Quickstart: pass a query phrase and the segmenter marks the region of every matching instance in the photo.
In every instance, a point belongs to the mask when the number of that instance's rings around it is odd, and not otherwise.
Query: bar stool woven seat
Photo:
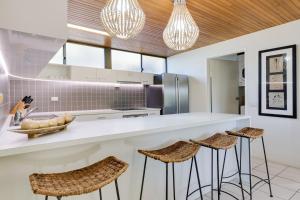
[[[121,174],[125,172],[128,167],[128,164],[112,156],[110,156],[101,161],[84,168],[76,170],[66,172],[62,173],[40,174],[35,173],[29,177],[33,193],[38,194],[49,196],[55,196],[60,197],[64,196],[79,195],[92,192],[97,190],[117,179]]]
[[[143,173],[141,187],[140,196],[139,200],[142,200],[144,184],[146,170],[148,157],[158,161],[164,163],[166,168],[166,186],[165,199],[168,200],[169,188],[169,165],[172,165],[173,190],[173,199],[176,200],[176,193],[175,168],[175,164],[184,162],[191,159],[191,165],[189,179],[190,183],[193,163],[196,167],[196,172],[198,184],[199,188],[201,188],[200,178],[198,168],[197,162],[196,155],[200,147],[199,145],[189,142],[183,141],[179,141],[175,143],[163,148],[154,150],[139,150],[137,151],[145,156]],[[202,191],[203,190],[199,189],[200,197],[202,199]],[[188,197],[186,195],[186,200]],[[189,184],[188,187],[189,189]]]
[[[138,152],[144,155],[152,158],[156,160],[159,160],[166,163],[182,162],[190,159],[194,156],[195,156],[199,149],[199,146],[195,144],[183,141],[179,141],[167,147],[161,149],[155,150],[138,150]]]
[[[248,138],[255,139],[262,137],[264,133],[264,129],[254,128],[250,127],[246,127],[236,132],[226,131],[227,134],[232,135],[238,136],[240,137],[244,137]]]
[[[229,149],[235,146],[237,142],[237,137],[229,135],[221,134],[222,133],[217,133],[212,136],[203,140],[196,141],[192,140],[191,141],[197,144],[207,147],[215,149],[225,149],[223,150]]]

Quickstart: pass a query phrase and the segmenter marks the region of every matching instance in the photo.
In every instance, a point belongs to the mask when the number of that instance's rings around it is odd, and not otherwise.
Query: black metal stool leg
[[[214,165],[213,167],[214,159],[214,153],[212,148],[211,150],[211,200],[213,200],[213,194],[214,182],[213,178],[214,172]]]
[[[240,137],[240,160],[239,158],[240,166],[241,171],[242,169],[242,149],[243,143],[243,139],[244,138]]]
[[[100,188],[99,190],[99,194],[100,200],[102,200],[102,192]]]
[[[140,200],[142,200],[143,189],[145,176],[145,172],[147,163],[147,156],[145,156],[144,168],[143,171],[142,182],[140,194]]]
[[[45,196],[45,200],[48,200],[48,196]]]
[[[251,158],[251,140],[249,137],[248,142],[248,148],[249,164],[249,180],[250,190],[249,188],[250,194],[250,200],[252,200],[252,173]]]
[[[117,178],[115,181],[116,192],[117,194],[117,199],[120,200],[119,190],[118,185]]]
[[[191,162],[190,170],[189,175],[188,184],[186,196],[186,200],[188,200],[189,194],[190,183],[192,171],[193,165],[193,161],[194,157],[192,157]]]
[[[200,177],[198,169],[198,164],[197,163],[196,156],[194,156],[195,167],[196,169],[197,177],[198,185],[200,193],[201,200],[203,200],[203,198],[201,186]]]
[[[173,179],[173,196],[174,200],[176,200],[176,196],[175,183],[175,174],[174,163],[172,163],[172,167]]]
[[[227,152],[227,148],[225,151],[223,162],[222,170],[221,175],[220,185],[220,189],[221,191],[223,179],[224,171],[226,160]]]
[[[62,197],[61,196],[57,196],[57,199],[60,200],[61,200]]]
[[[220,182],[219,178],[220,180],[219,175],[220,177],[219,170],[219,150],[217,150],[217,184],[218,196],[218,200],[220,200],[220,193],[221,195],[220,188]]]
[[[168,163],[166,163],[166,200],[168,200]]]
[[[240,137],[240,157],[239,161],[241,173],[242,173],[242,152],[243,148],[242,150],[243,146],[242,148],[243,144],[243,139],[244,138]],[[238,183],[241,184],[241,182]]]
[[[266,168],[268,180],[270,195],[270,197],[273,197],[271,186],[270,176],[269,175],[269,171],[267,159],[265,147],[264,140],[263,136],[262,138],[262,142],[264,155]]]
[[[239,164],[238,155],[237,151],[237,147],[235,145],[234,149],[235,147],[234,151],[235,149],[236,160],[238,171],[239,177],[240,187],[241,185],[242,199],[244,200],[245,199],[244,194],[243,183],[242,185],[241,170]]]

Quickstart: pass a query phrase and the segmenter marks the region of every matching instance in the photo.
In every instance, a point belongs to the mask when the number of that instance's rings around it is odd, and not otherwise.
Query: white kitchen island
[[[160,116],[154,116],[139,118],[98,120],[81,122],[75,121],[64,131],[54,134],[28,140],[26,136],[3,130],[0,136],[0,199],[18,200],[23,199],[44,199],[44,197],[32,194],[27,176],[35,172],[60,172],[80,168],[91,164],[111,155],[115,156],[129,163],[129,169],[119,178],[119,187],[122,200],[138,200],[142,175],[144,157],[137,153],[137,149],[153,149],[166,146],[179,140],[183,140],[204,138],[215,133],[238,129],[250,125],[250,118],[246,116],[222,114],[198,113],[189,113]],[[159,200],[165,198],[165,165],[157,161],[150,159],[147,166],[143,197],[144,200]],[[184,199],[186,192],[190,162],[182,164],[175,164],[176,169],[176,185],[177,199]],[[197,156],[202,185],[210,183],[210,150],[201,147]],[[225,175],[236,170],[234,151],[228,153]],[[103,199],[108,200],[116,199],[114,183],[103,188]],[[98,192],[81,196],[70,197],[67,199],[98,200]],[[196,179],[193,174],[191,190],[196,187]],[[196,193],[190,199],[196,199],[200,194]],[[172,177],[169,174],[170,182]],[[170,186],[170,196],[172,191]],[[246,145],[242,146],[247,149]]]

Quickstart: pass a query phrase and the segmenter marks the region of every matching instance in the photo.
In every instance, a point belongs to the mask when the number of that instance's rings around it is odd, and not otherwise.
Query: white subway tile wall
[[[145,96],[144,87],[141,85],[120,85],[116,86],[112,84],[91,84],[71,82],[47,81],[20,79],[10,78],[10,96],[11,108],[21,99],[25,96],[31,96],[34,100],[32,103],[32,107],[38,107],[40,112],[68,111],[83,110],[112,109],[110,108],[122,108],[145,107]],[[58,97],[58,101],[51,101],[51,97]]]

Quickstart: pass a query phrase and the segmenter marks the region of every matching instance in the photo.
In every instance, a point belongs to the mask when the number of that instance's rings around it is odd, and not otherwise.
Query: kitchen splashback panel
[[[40,112],[66,111],[87,110],[107,109],[114,108],[120,108],[145,107],[145,98],[144,87],[141,85],[118,85],[117,87],[113,84],[96,84],[69,82],[35,80],[11,78],[10,81],[10,105],[13,106],[21,99],[25,96],[32,96],[33,100],[32,107],[38,107]],[[58,97],[58,101],[51,101],[51,97]]]

